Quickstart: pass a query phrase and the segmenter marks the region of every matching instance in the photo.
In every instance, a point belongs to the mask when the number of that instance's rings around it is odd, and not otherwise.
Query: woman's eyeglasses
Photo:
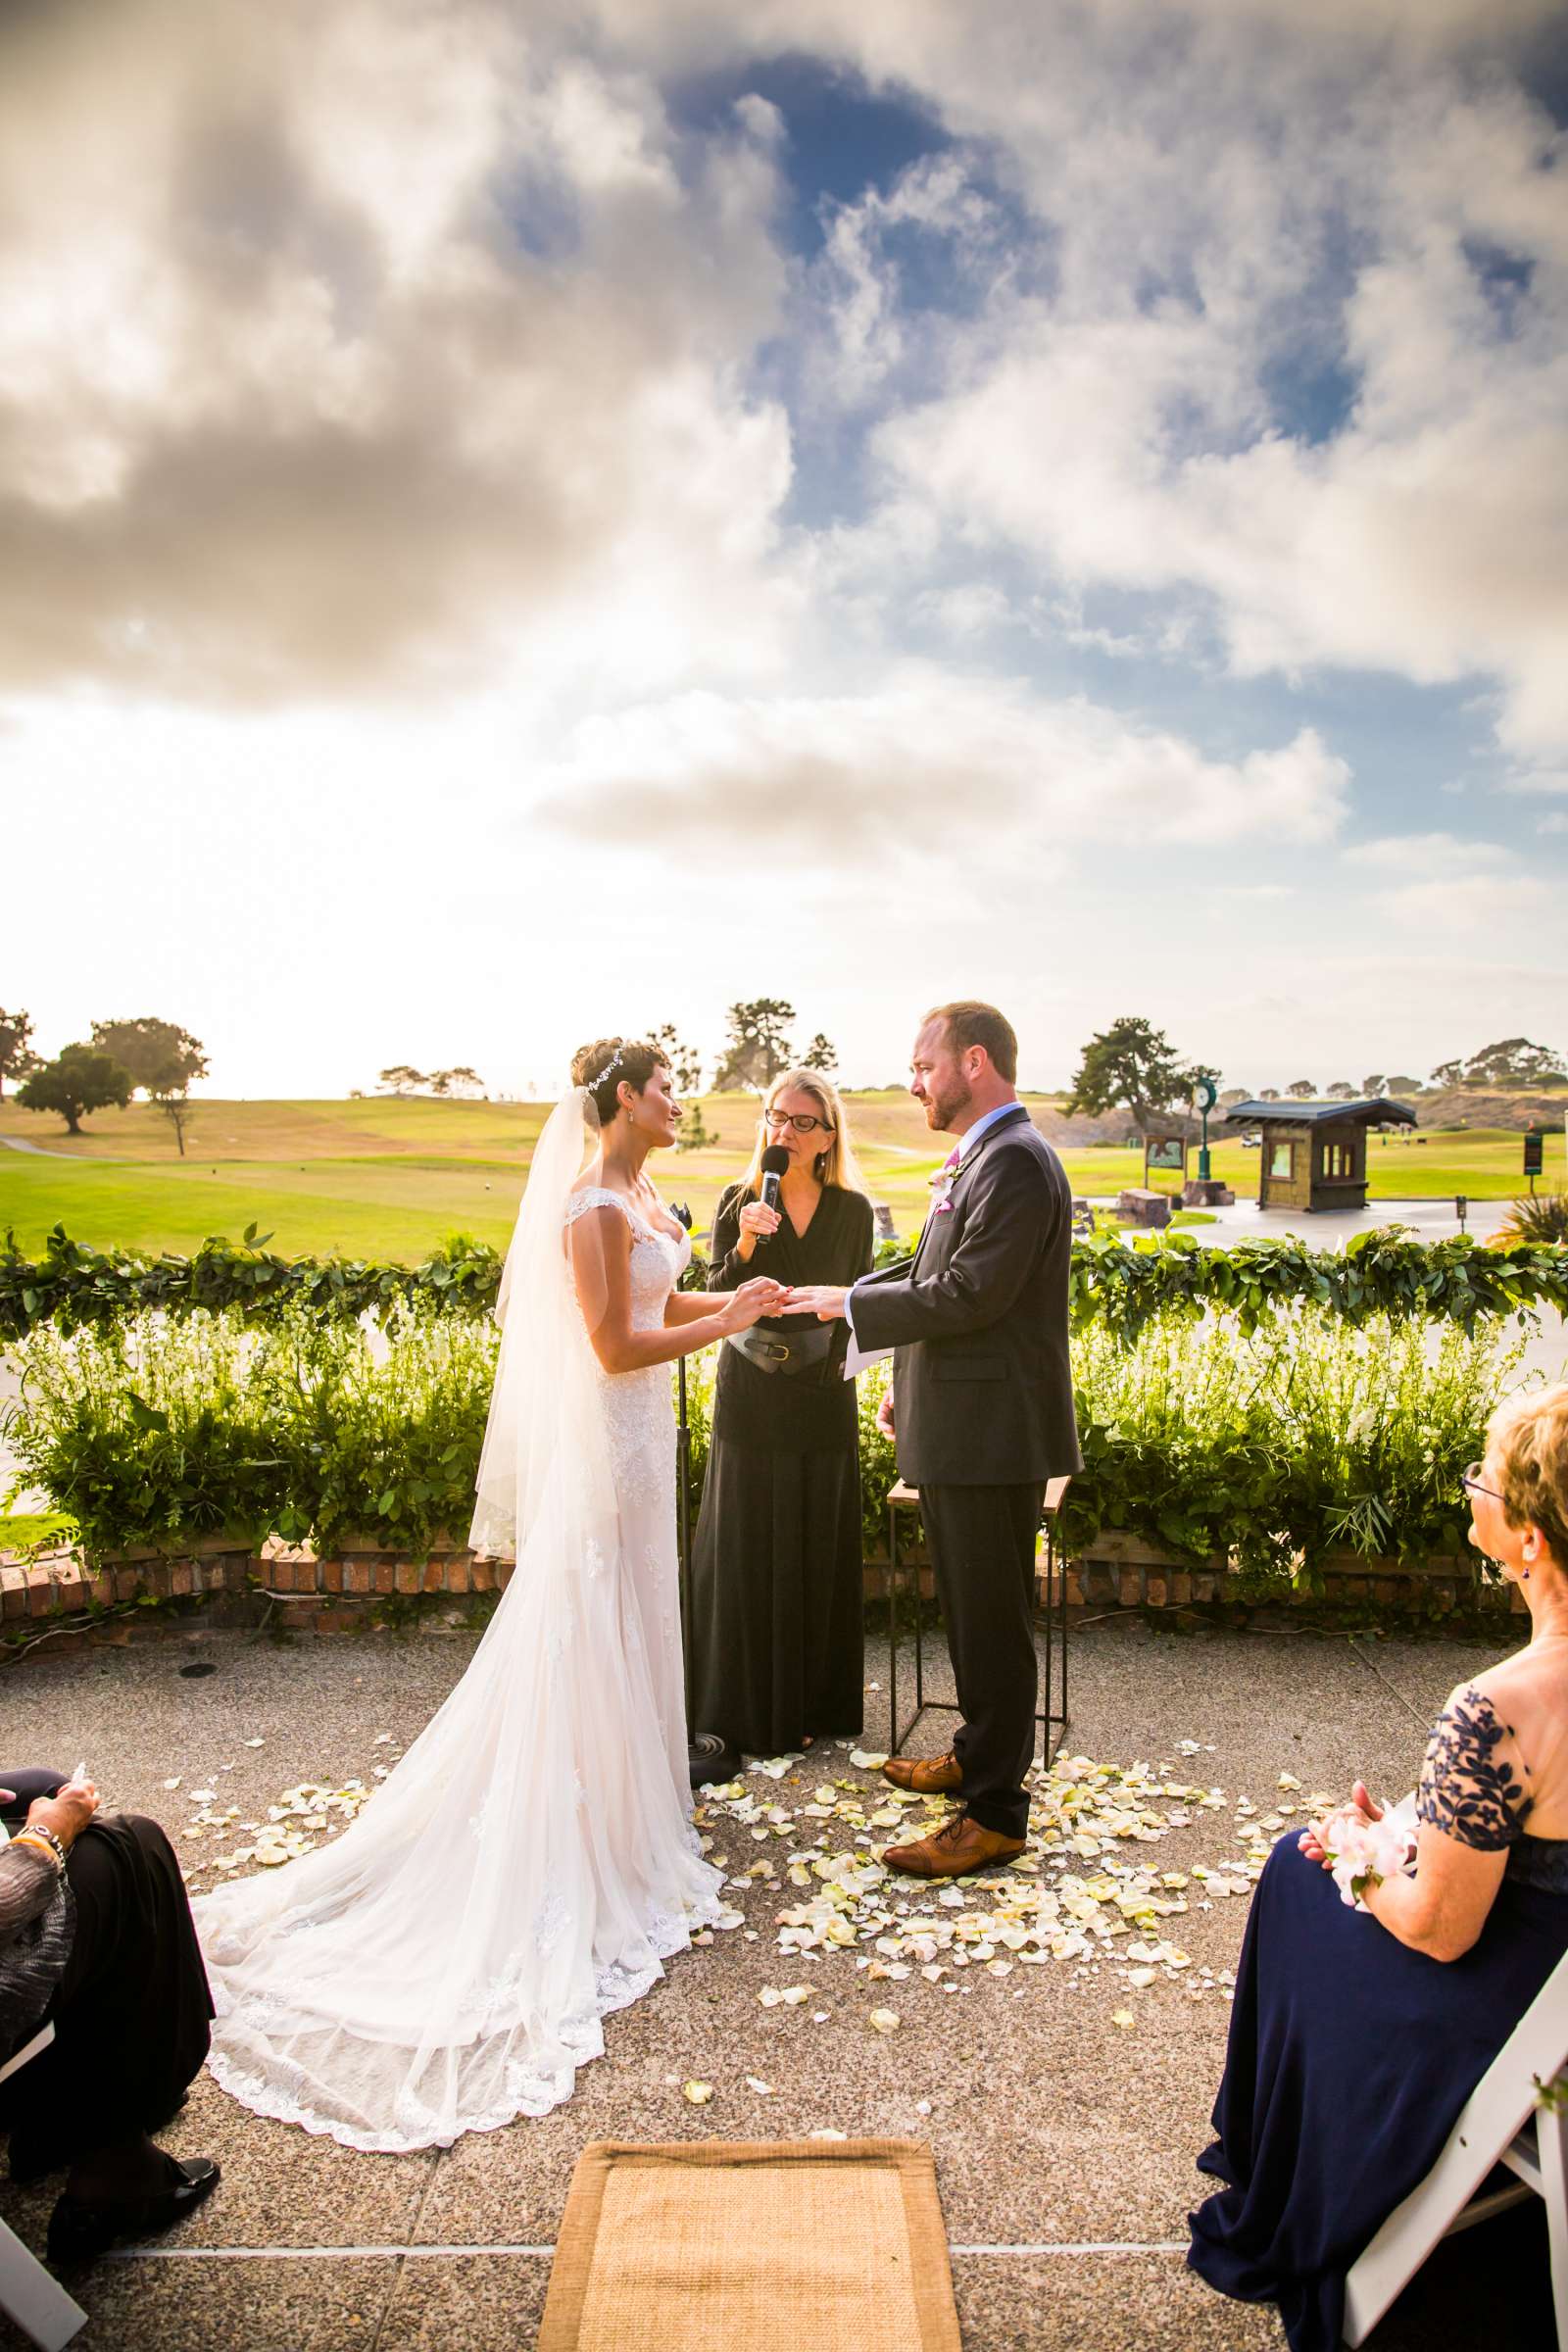
[[[810,1114],[788,1114],[775,1110],[768,1110],[764,1115],[764,1123],[771,1128],[791,1127],[797,1134],[808,1135],[819,1129],[825,1133],[833,1132],[829,1122]]]
[[[1460,1475],[1460,1485],[1467,1493],[1480,1494],[1503,1503],[1504,1498],[1497,1491],[1483,1484],[1480,1475],[1484,1467],[1482,1460],[1473,1461]]]

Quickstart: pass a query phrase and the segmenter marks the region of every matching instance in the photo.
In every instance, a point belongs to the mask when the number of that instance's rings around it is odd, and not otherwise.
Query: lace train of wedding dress
[[[563,1227],[588,1208],[611,1204],[630,1221],[633,1322],[655,1327],[689,1250],[609,1192],[536,1193],[542,1153],[534,1158],[535,1280],[548,1296],[519,1319],[515,1241],[475,1540],[499,1528],[517,1544],[516,1569],[468,1668],[442,1707],[340,1839],[273,1872],[216,1891],[193,1904],[218,2010],[210,2065],[219,2082],[248,2108],[364,2150],[408,2151],[545,2113],[570,2096],[576,2067],[603,2053],[602,2018],[646,1992],[697,1927],[717,1917],[719,1874],[701,1858],[691,1822],[677,1584],[674,1435],[668,1365],[610,1377],[598,1369],[564,1274]],[[581,1109],[567,1166],[574,1176],[582,1153]]]

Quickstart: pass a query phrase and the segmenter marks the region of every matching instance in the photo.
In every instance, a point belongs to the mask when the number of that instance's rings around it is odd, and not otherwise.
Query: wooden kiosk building
[[[1406,1103],[1382,1097],[1348,1101],[1251,1101],[1230,1105],[1227,1115],[1232,1128],[1257,1128],[1261,1135],[1258,1206],[1313,1211],[1361,1208],[1367,1198],[1366,1141],[1369,1128],[1418,1124],[1415,1112]]]

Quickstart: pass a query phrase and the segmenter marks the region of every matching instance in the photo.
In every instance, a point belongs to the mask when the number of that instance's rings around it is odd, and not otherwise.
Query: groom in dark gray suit
[[[787,1311],[848,1317],[858,1348],[894,1348],[893,1421],[900,1474],[919,1492],[962,1719],[950,1753],[939,1760],[890,1759],[885,1775],[902,1788],[958,1794],[959,1808],[932,1838],[885,1853],[889,1866],[924,1878],[953,1876],[1010,1860],[1025,1844],[1037,1685],[1033,1614],[1036,1543],[1046,1481],[1081,1468],[1066,1337],[1072,1205],[1065,1171],[1016,1097],[1017,1045],[1011,1026],[993,1005],[960,1001],[927,1014],[913,1049],[911,1088],[933,1129],[959,1139],[934,1185],[934,1199],[915,1254],[861,1279],[850,1290],[797,1289]]]

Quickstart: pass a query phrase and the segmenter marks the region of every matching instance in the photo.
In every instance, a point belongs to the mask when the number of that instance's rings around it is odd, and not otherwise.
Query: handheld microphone
[[[778,1210],[781,1176],[790,1166],[790,1154],[782,1145],[770,1145],[763,1152],[760,1162],[762,1175],[760,1198],[762,1205],[774,1211]]]

